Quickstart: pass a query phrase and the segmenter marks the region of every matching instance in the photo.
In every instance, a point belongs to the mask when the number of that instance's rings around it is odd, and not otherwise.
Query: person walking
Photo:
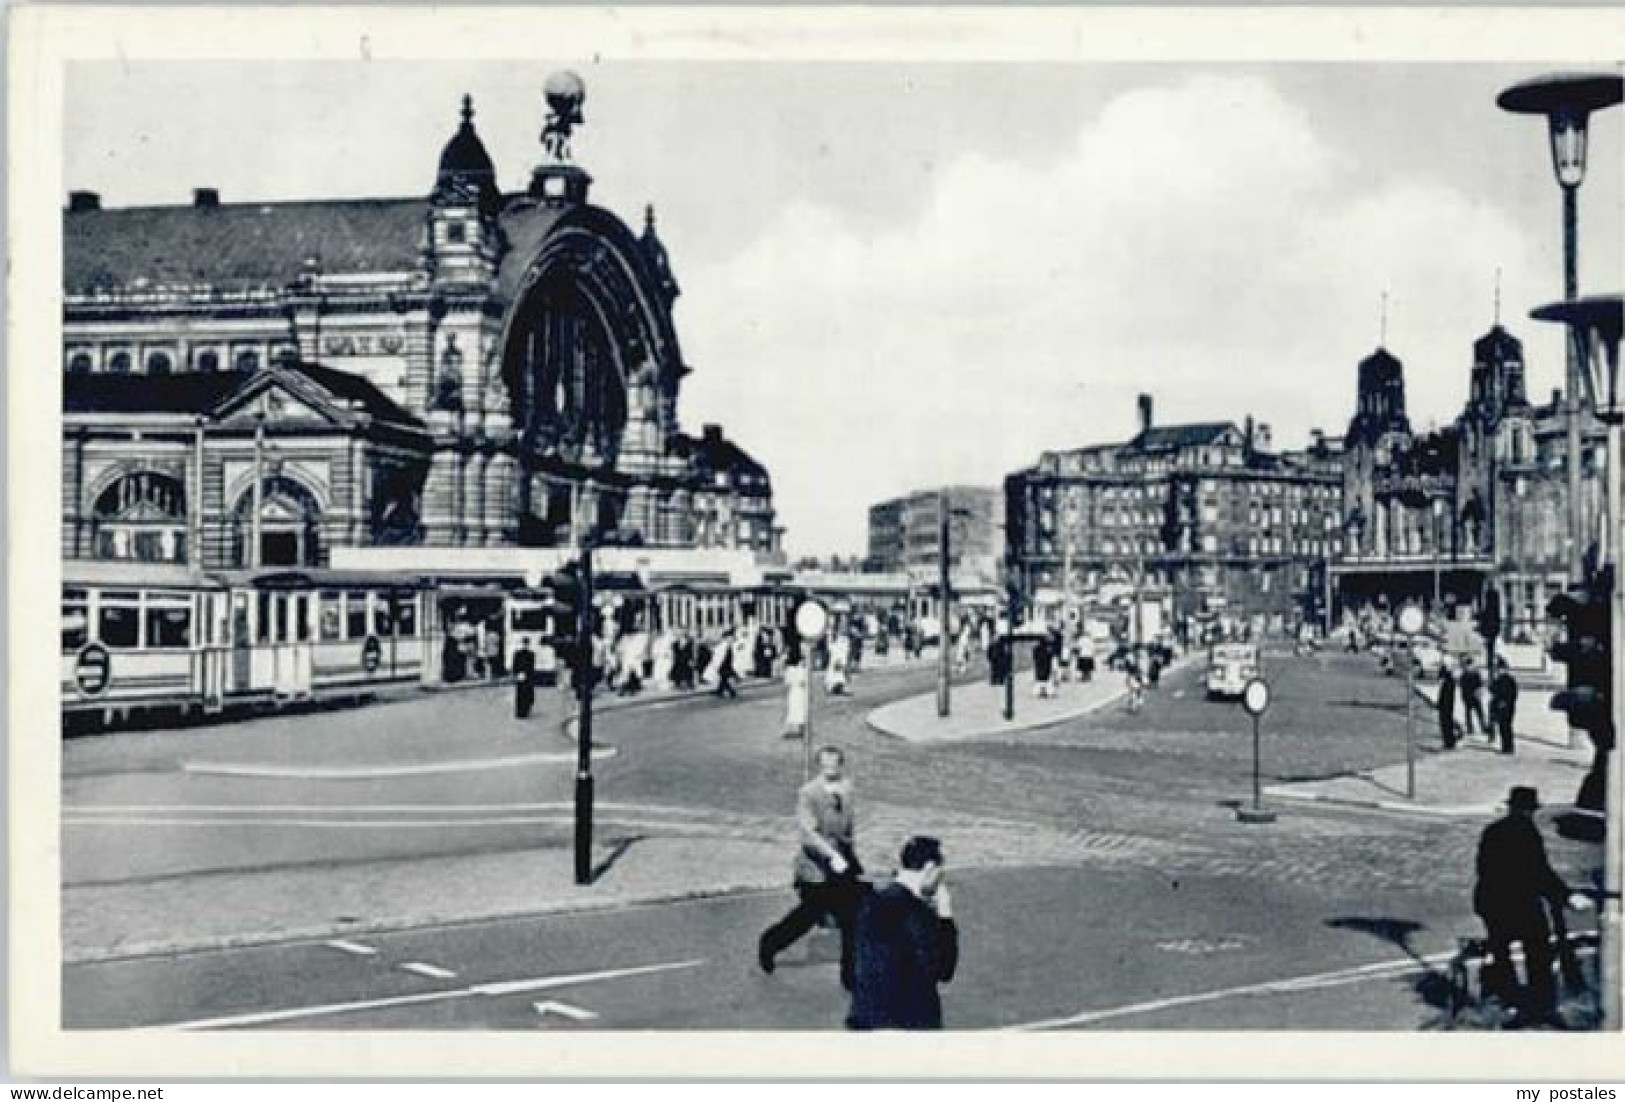
[[[939,986],[952,980],[958,964],[959,943],[939,840],[928,836],[914,836],[904,845],[895,882],[864,897],[858,905],[854,933],[854,961],[852,997],[846,1024],[850,1030],[942,1030],[943,1015]]]
[[[1482,697],[1483,678],[1471,656],[1463,658],[1463,668],[1459,680],[1459,687],[1463,712],[1465,732],[1469,735],[1475,733],[1475,720],[1477,729],[1493,740],[1494,736],[1485,716]]]
[[[784,681],[786,688],[786,707],[783,738],[806,738],[810,684],[807,670],[798,653],[793,653],[787,656],[784,672]]]
[[[850,643],[847,634],[837,633],[830,644],[829,659],[825,672],[825,680],[826,692],[831,695],[843,695],[847,692]]]
[[[1505,658],[1496,660],[1496,672],[1490,686],[1490,719],[1495,731],[1499,736],[1501,754],[1508,755],[1515,753],[1513,726],[1519,689],[1517,682],[1511,673]]]
[[[535,678],[536,656],[530,645],[529,637],[521,637],[513,661],[513,671],[515,687],[515,718],[524,719],[529,717],[533,707],[535,698]]]
[[[840,977],[843,988],[853,989],[852,924],[861,882],[862,868],[855,850],[856,813],[851,782],[845,774],[845,753],[836,746],[824,746],[817,754],[819,774],[798,790],[796,815],[801,841],[793,865],[793,882],[799,901],[791,911],[761,935],[758,945],[758,964],[769,975],[775,970],[777,956],[830,915],[836,922],[841,936]]]
[[[1473,907],[1486,925],[1491,959],[1485,964],[1484,989],[1503,995],[1518,1012],[1513,1025],[1561,1024],[1556,1008],[1556,991],[1553,974],[1552,919],[1561,934],[1566,903],[1586,910],[1590,901],[1573,894],[1551,866],[1534,814],[1540,805],[1536,788],[1516,785],[1509,790],[1506,815],[1484,829],[1478,845]],[[1514,941],[1522,944],[1527,971],[1527,989],[1520,987],[1510,949]]]
[[[1453,749],[1457,744],[1459,736],[1455,719],[1455,711],[1457,692],[1456,678],[1447,663],[1440,666],[1438,695],[1435,701],[1441,740],[1445,749]]]
[[[1049,641],[1047,637],[1038,639],[1033,648],[1034,682],[1034,695],[1040,699],[1054,696],[1054,687],[1051,681],[1054,663],[1053,652]]]
[[[719,698],[737,698],[738,694],[734,684],[736,677],[733,639],[731,631],[725,634],[719,645],[715,672],[716,688],[713,694]]]
[[[1131,653],[1126,659],[1124,664],[1126,684],[1128,691],[1128,711],[1132,714],[1137,714],[1143,706],[1145,694],[1145,683],[1140,666],[1140,656],[1136,653]]]

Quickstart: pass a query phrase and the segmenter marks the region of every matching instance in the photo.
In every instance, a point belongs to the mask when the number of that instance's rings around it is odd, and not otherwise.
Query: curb
[[[1078,720],[1121,700],[1128,692],[1124,688],[1086,707],[1066,714],[1030,723],[1019,723],[1009,726],[970,731],[949,735],[911,737],[879,725],[873,718],[880,708],[874,709],[865,715],[864,722],[867,727],[881,736],[912,744],[951,743],[1003,735],[1016,735],[1028,732],[1044,730]]]
[[[1275,800],[1295,803],[1314,804],[1440,818],[1469,818],[1480,819],[1496,814],[1499,805],[1459,805],[1447,807],[1435,807],[1409,804],[1395,801],[1332,796],[1320,793],[1283,791],[1276,788],[1265,788],[1262,794]]]
[[[865,725],[880,735],[913,744],[945,743],[966,741],[1000,735],[1015,735],[1027,732],[1044,730],[1078,720],[1119,702],[1128,694],[1125,686],[1083,708],[1064,715],[1026,724],[1018,723],[1008,727],[999,727],[951,735],[916,737],[912,738],[881,726],[873,718],[879,707],[864,715]],[[1186,655],[1172,663],[1163,675],[1175,672],[1196,661],[1195,657]],[[920,697],[906,699],[922,699],[931,695],[923,693]],[[892,707],[899,701],[881,707]]]

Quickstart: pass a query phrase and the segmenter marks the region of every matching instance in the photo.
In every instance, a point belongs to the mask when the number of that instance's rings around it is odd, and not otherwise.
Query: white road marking
[[[456,979],[457,972],[435,965],[421,962],[409,962],[399,965],[400,969],[429,978],[438,979]]]
[[[319,1005],[179,1022],[144,1028],[150,1030],[197,1030],[242,1027],[433,1002],[489,996],[493,997],[696,967],[707,962],[698,959],[693,960],[577,974],[492,983],[411,995]]]
[[[641,966],[561,977],[545,977],[536,979],[513,981],[505,981],[474,986],[469,989],[480,995],[497,996],[543,990],[579,983],[591,982],[698,967],[706,963],[702,958],[687,961]]]
[[[1080,1013],[1068,1017],[1047,1019],[1002,1028],[1023,1031],[1052,1030],[1088,1024],[1168,1009],[1254,995],[1290,993],[1326,989],[1373,980],[1398,977],[1424,966],[1447,964],[1457,955],[1453,952],[1443,952],[1426,957],[1391,960],[1333,971],[1233,987]]]
[[[354,942],[343,940],[331,940],[324,943],[325,946],[356,956],[375,956],[379,951],[375,948]]]
[[[595,1012],[560,1001],[542,1001],[531,1004],[538,1015],[545,1018],[549,1013],[555,1013],[576,1021],[583,1021],[595,1019],[599,1017]]]
[[[527,765],[573,763],[578,759],[574,751],[538,753],[459,761],[433,762],[401,766],[310,767],[224,763],[190,762],[182,764],[182,772],[201,775],[313,780],[367,780],[490,770]],[[595,747],[591,756],[596,760],[608,759],[619,754],[615,746]]]

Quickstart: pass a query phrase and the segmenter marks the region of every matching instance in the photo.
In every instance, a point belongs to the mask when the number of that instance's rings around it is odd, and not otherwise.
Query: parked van
[[[1240,699],[1247,683],[1262,674],[1261,650],[1257,645],[1246,643],[1236,644],[1217,644],[1210,649],[1207,679],[1207,694],[1210,699]]]

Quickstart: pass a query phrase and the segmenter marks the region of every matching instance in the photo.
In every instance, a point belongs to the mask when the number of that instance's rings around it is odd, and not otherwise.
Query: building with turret
[[[208,566],[325,564],[333,547],[421,545],[431,547],[570,546],[591,531],[649,547],[743,549],[770,555],[780,547],[769,472],[716,425],[685,433],[678,402],[688,374],[672,316],[680,290],[650,207],[638,232],[588,200],[592,177],[572,160],[568,143],[585,93],[578,78],[560,73],[549,81],[542,156],[525,191],[503,194],[467,97],[424,195],[406,198],[232,203],[202,187],[188,206],[109,209],[93,193],[73,192],[64,216],[64,556],[186,561]]]
[[[1392,608],[1411,600],[1449,612],[1478,603],[1486,586],[1498,588],[1511,633],[1537,635],[1547,599],[1566,585],[1568,534],[1564,405],[1556,393],[1549,404],[1536,407],[1527,399],[1523,344],[1498,323],[1473,343],[1467,400],[1454,422],[1433,431],[1413,433],[1404,406],[1404,365],[1381,348],[1359,364],[1355,413],[1346,436],[1343,525],[1346,548],[1333,567],[1339,609]],[[1602,484],[1603,429],[1587,414],[1583,427],[1582,491],[1587,532],[1595,531]]]

